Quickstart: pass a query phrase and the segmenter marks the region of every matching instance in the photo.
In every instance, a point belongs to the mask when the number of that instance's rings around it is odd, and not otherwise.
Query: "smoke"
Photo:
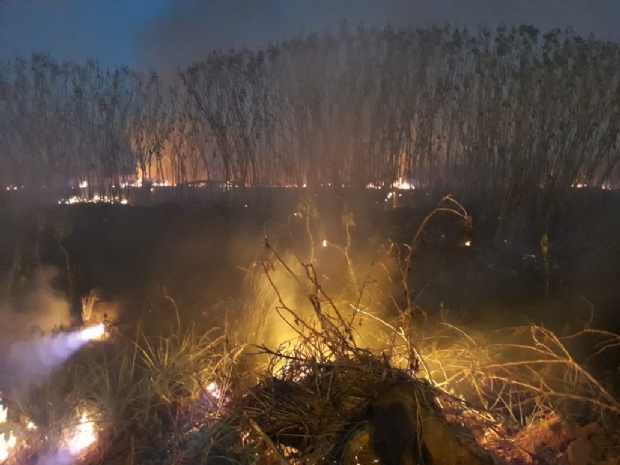
[[[80,339],[66,335],[52,337],[52,331],[62,326],[67,326],[71,323],[69,303],[63,294],[53,288],[52,283],[58,272],[53,268],[45,267],[38,271],[29,284],[22,285],[16,292],[16,296],[10,302],[0,308],[0,367],[1,381],[13,384],[17,380],[19,385],[31,383],[44,376],[76,350],[84,342]]]
[[[42,267],[34,276],[29,283],[20,286],[11,302],[0,308],[0,336],[5,340],[28,337],[36,332],[45,334],[61,326],[68,326],[71,322],[70,307],[65,295],[53,288],[53,281],[58,277],[58,271],[51,267]]]
[[[15,341],[9,347],[6,356],[7,372],[11,374],[13,388],[17,387],[25,388],[44,378],[68,359],[89,341],[103,336],[103,325],[91,328],[65,333],[45,335],[41,337]]]
[[[320,32],[326,28],[335,29],[345,20],[353,27],[358,24],[384,26],[388,21],[398,27],[408,25],[421,26],[431,23],[447,23],[475,27],[480,24],[495,26],[501,23],[510,25],[531,24],[542,29],[571,27],[578,33],[586,35],[593,32],[602,37],[616,40],[620,38],[620,2],[607,1],[603,2],[556,0],[540,1],[482,0],[362,0],[203,0],[168,0],[166,13],[149,23],[139,32],[135,62],[167,73],[203,58],[212,50],[234,47],[256,47],[308,32]]]

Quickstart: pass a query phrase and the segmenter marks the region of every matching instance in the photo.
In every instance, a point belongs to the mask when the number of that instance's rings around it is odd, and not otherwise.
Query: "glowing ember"
[[[119,204],[126,205],[130,202],[126,199],[122,199],[118,196],[112,197],[95,195],[92,199],[82,196],[76,196],[74,195],[67,199],[62,199],[58,201],[58,204],[65,205],[69,205],[87,203],[100,203]]]
[[[89,421],[85,413],[83,413],[78,426],[69,440],[69,449],[72,454],[77,455],[84,451],[96,441],[96,436],[93,422]]]
[[[83,329],[80,333],[80,336],[85,340],[95,340],[102,339],[105,335],[105,328],[104,324],[99,324],[99,325]]]
[[[327,247],[327,240],[324,239],[322,242],[322,246],[325,247]]]
[[[217,384],[215,382],[211,382],[211,383],[207,385],[205,389],[210,395],[216,399],[220,399],[221,397],[221,391]]]
[[[468,247],[471,246],[471,242],[472,241],[468,240],[464,242],[464,246]]]

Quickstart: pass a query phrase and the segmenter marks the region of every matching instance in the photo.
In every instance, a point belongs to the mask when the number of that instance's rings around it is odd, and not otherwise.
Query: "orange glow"
[[[16,445],[16,439],[12,431],[10,431],[7,438],[7,434],[0,434],[0,462],[3,462],[9,458],[11,451]],[[0,424],[6,423],[8,410],[8,407],[5,407],[0,404]]]
[[[76,455],[80,454],[88,449],[97,439],[93,422],[88,419],[86,413],[83,413],[80,419],[80,421],[76,429],[69,435],[68,442],[69,451],[73,454]]]

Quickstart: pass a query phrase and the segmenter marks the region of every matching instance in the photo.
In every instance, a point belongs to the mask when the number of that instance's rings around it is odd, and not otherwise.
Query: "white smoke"
[[[38,271],[28,284],[16,284],[15,296],[0,306],[0,381],[5,385],[24,387],[44,376],[76,350],[82,342],[78,340],[74,341],[69,335],[53,337],[54,330],[71,324],[69,303],[64,295],[52,286],[53,281],[57,274],[55,268],[45,267]]]
[[[49,333],[56,328],[69,325],[71,321],[70,307],[65,295],[53,287],[52,283],[57,276],[58,271],[51,267],[43,267],[35,274],[30,283],[20,286],[16,296],[7,303],[0,307],[0,338],[5,341],[27,337],[35,333]]]

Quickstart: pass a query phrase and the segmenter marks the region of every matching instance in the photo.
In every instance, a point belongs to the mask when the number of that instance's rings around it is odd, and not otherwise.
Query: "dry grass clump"
[[[101,298],[98,292],[93,289],[89,294],[81,299],[82,307],[81,316],[83,324],[87,324],[92,320],[95,308],[97,304]]]
[[[593,345],[597,353],[617,346],[620,338],[611,334],[587,328],[569,336],[560,337],[544,327],[535,325],[510,328],[472,335],[446,322],[440,322],[438,332],[425,335],[423,352],[435,384],[467,397],[486,410],[508,413],[515,422],[526,424],[531,418],[549,411],[568,410],[586,417],[608,414],[620,415],[620,403],[576,360],[566,346],[578,339],[598,335],[604,338],[601,344]]]

